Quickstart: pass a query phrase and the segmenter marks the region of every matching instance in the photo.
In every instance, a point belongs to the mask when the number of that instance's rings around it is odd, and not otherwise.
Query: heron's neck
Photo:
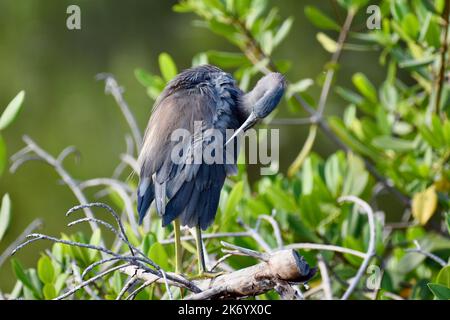
[[[278,103],[276,97],[284,91],[285,83],[284,77],[278,73],[270,73],[259,80],[253,89],[249,92],[243,96],[242,103],[243,114],[244,112],[247,117],[253,111],[262,107],[267,104],[274,102]]]

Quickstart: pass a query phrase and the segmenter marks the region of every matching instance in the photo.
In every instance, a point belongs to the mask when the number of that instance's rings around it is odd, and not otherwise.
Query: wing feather
[[[202,227],[211,222],[214,217],[223,184],[225,177],[225,166],[213,164],[197,164],[193,162],[191,150],[197,148],[204,148],[206,143],[216,143],[212,141],[199,140],[195,136],[194,141],[188,140],[184,150],[187,150],[183,163],[173,163],[171,155],[178,141],[171,141],[172,132],[176,129],[185,129],[193,134],[195,121],[202,121],[202,132],[214,128],[216,102],[212,95],[205,94],[205,90],[191,91],[181,90],[164,97],[158,104],[150,118],[139,160],[141,168],[140,179],[140,185],[138,191],[138,210],[141,222],[146,214],[151,202],[155,200],[157,213],[162,216],[164,227],[180,215],[182,225],[194,226],[203,221]]]

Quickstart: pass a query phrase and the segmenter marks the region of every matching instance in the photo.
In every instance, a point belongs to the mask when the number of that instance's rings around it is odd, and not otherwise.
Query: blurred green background
[[[138,67],[158,73],[157,58],[161,52],[167,52],[174,58],[180,70],[189,67],[193,56],[198,52],[214,49],[228,51],[237,51],[227,41],[205,29],[193,26],[194,16],[178,14],[172,11],[173,1],[121,1],[117,0],[75,1],[30,1],[0,0],[0,106],[4,107],[23,88],[26,92],[25,104],[17,120],[4,134],[10,156],[23,147],[22,135],[26,134],[51,153],[56,154],[69,145],[75,145],[82,155],[80,161],[67,160],[67,168],[76,179],[111,176],[113,170],[119,161],[118,155],[125,150],[124,134],[128,128],[112,97],[104,95],[104,84],[94,80],[96,73],[112,72],[126,91],[125,96],[143,131],[149,116],[152,102],[134,76],[134,69]],[[65,230],[66,218],[64,214],[68,208],[78,203],[67,187],[61,185],[54,171],[41,163],[33,162],[22,167],[14,175],[6,171],[0,180],[0,195],[9,192],[12,200],[12,225],[0,247],[1,253],[35,217],[43,217],[45,233],[55,235]],[[293,81],[320,76],[323,66],[330,57],[315,39],[317,29],[308,22],[304,15],[304,6],[313,4],[340,21],[344,18],[337,16],[330,1],[309,1],[285,0],[271,2],[279,8],[282,17],[295,16],[294,26],[287,39],[275,53],[275,57],[282,57],[295,62],[287,77]],[[346,87],[351,87],[351,75],[358,71],[364,72],[377,85],[384,75],[376,60],[376,53],[345,52],[337,82]],[[290,126],[280,127],[280,170],[284,172],[300,150],[307,128]],[[82,29],[71,31],[66,28],[66,7],[71,4],[78,4],[81,8]],[[35,260],[46,243],[31,245],[19,254],[25,265]],[[7,291],[13,284],[11,269],[7,263],[0,274],[0,286]],[[314,150],[323,155],[333,152],[336,148],[320,136]],[[331,95],[327,107],[327,113],[340,113],[344,105],[335,95]],[[284,102],[277,117],[288,117],[289,113]],[[317,98],[319,88],[311,91]],[[359,24],[364,28],[364,20]]]

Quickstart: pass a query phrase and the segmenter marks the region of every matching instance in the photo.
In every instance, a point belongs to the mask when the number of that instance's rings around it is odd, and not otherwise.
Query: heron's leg
[[[189,278],[192,280],[206,278],[214,278],[218,276],[223,274],[223,272],[211,272],[206,269],[205,256],[204,257],[203,243],[201,233],[201,228],[198,226],[196,226],[195,231],[195,236],[197,253],[198,265],[198,275]]]
[[[180,232],[181,234],[180,222],[178,217],[174,221],[175,244],[175,252],[176,258],[175,273],[180,274],[182,273],[182,254],[181,237]]]
[[[197,225],[195,229],[195,236],[197,253],[198,265],[198,271],[200,275],[206,273],[206,267],[203,248],[203,243],[201,234],[201,230],[200,226]]]

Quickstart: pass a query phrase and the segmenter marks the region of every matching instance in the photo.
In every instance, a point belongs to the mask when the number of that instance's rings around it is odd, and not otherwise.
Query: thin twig
[[[316,244],[314,243],[293,243],[295,244],[290,244],[285,246],[286,249],[299,249],[310,250],[308,249],[317,250],[332,251],[357,256],[361,258],[365,258],[366,254],[363,252],[351,249],[338,246],[334,245]]]
[[[87,204],[88,202],[87,198],[78,185],[68,172],[64,168],[61,162],[56,159],[64,160],[64,155],[68,152],[63,150],[62,157],[61,154],[56,158],[52,156],[47,152],[37,145],[32,139],[25,135],[23,139],[27,147],[18,152],[17,154],[12,157],[13,161],[11,168],[15,167],[18,160],[20,162],[22,158],[29,154],[30,152],[34,152],[37,156],[51,166],[52,166],[64,182],[71,190],[75,196],[78,200],[80,204]],[[84,211],[86,216],[90,218],[95,218],[92,212],[89,208],[85,208]],[[91,228],[94,232],[97,228],[98,230],[98,225],[94,222],[89,222]]]
[[[41,219],[35,219],[35,220],[31,222],[19,236],[8,246],[0,256],[0,268],[6,260],[6,259],[10,257],[11,254],[18,245],[25,239],[27,235],[35,231],[36,229],[41,227],[43,223]]]
[[[113,267],[89,279],[81,283],[65,293],[53,299],[54,300],[61,300],[67,297],[81,289],[88,285],[105,276],[109,274],[110,273],[125,267],[129,265],[129,263],[125,264]]]
[[[112,74],[105,73],[101,73],[96,76],[97,80],[105,80],[105,94],[111,94],[114,98],[125,118],[130,128],[135,144],[137,151],[140,147],[142,142],[142,137],[139,128],[135,119],[128,105],[123,96],[124,88],[120,87],[116,80]]]
[[[226,249],[222,249],[222,251],[226,251],[227,249],[231,249],[236,251],[244,255],[258,259],[264,261],[268,261],[269,257],[269,253],[262,253],[249,249],[238,246],[224,241],[220,241],[221,245]]]
[[[140,292],[149,286],[157,281],[157,278],[149,280],[146,281],[140,286],[132,292],[130,294],[127,298],[127,300],[133,300],[137,295]]]
[[[78,265],[77,265],[75,261],[72,261],[71,265],[74,276],[76,281],[80,283],[84,282],[83,281],[80,274]],[[87,294],[92,298],[96,300],[100,300],[100,299],[92,290],[88,285],[87,285],[83,287]]]
[[[256,242],[260,245],[263,250],[267,252],[271,252],[272,250],[270,246],[267,243],[260,235],[256,230],[245,224],[242,220],[243,219],[238,218],[238,224],[246,230]]]
[[[331,285],[330,277],[329,276],[327,267],[323,258],[320,254],[317,257],[318,265],[322,279],[322,286],[324,293],[325,300],[333,300]]]
[[[283,249],[284,246],[280,228],[278,222],[271,216],[263,214],[264,215],[260,215],[257,217],[270,223],[273,229],[275,238],[277,242],[278,249]]]
[[[71,208],[66,214],[66,216],[69,216],[70,214],[79,210],[94,207],[98,207],[106,209],[113,217],[116,221],[122,236],[120,237],[122,241],[126,243],[128,246],[132,255],[134,255],[134,251],[140,251],[133,246],[132,246],[130,242],[129,241],[122,223],[120,218],[114,210],[109,206],[103,203],[96,202],[98,203],[92,203],[82,204]],[[146,257],[146,255],[141,252],[140,252],[142,256]]]
[[[139,235],[138,228],[138,224],[136,218],[132,200],[128,193],[131,193],[132,191],[129,186],[115,179],[109,178],[97,178],[93,179],[87,180],[79,184],[79,186],[82,190],[88,187],[91,187],[104,185],[109,187],[115,191],[119,195],[123,201],[125,209],[127,213],[128,218],[128,222],[129,222],[132,230],[135,235]]]
[[[447,263],[442,259],[436,255],[433,254],[424,250],[423,250],[421,246],[417,240],[414,240],[414,243],[416,247],[415,249],[407,249],[406,252],[414,253],[418,253],[423,255],[431,259],[443,267],[447,267]]]
[[[138,279],[134,276],[131,276],[128,280],[124,285],[122,289],[116,298],[116,300],[121,300],[124,295],[128,290],[137,280]]]
[[[349,195],[351,196],[344,196],[339,198],[338,201],[341,202],[347,201],[352,202],[361,207],[367,215],[368,219],[370,236],[369,237],[369,243],[367,252],[365,257],[355,277],[351,281],[350,285],[344,294],[341,299],[343,300],[347,300],[356,287],[356,286],[363,275],[371,259],[375,254],[376,231],[375,220],[374,214],[372,209],[366,202],[355,196]]]

